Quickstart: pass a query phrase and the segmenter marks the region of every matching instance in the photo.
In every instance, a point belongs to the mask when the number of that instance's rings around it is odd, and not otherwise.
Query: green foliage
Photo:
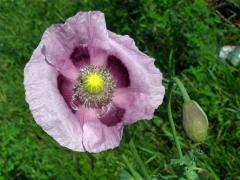
[[[185,178],[187,173],[192,177],[196,177],[196,167],[207,169],[211,179],[240,179],[239,143],[240,139],[240,74],[239,67],[234,67],[218,59],[218,49],[225,44],[239,45],[240,31],[234,24],[230,24],[215,14],[215,10],[203,0],[192,1],[188,0],[97,0],[93,1],[87,0],[79,1],[51,0],[53,1],[39,0],[32,1],[28,0],[0,0],[0,179],[119,179],[145,179],[148,175],[153,179],[178,179],[178,173]],[[80,11],[99,10],[105,13],[108,29],[117,33],[128,34],[135,39],[137,46],[142,50],[156,59],[156,64],[164,73],[164,78],[169,77],[168,60],[171,49],[172,56],[175,61],[176,74],[183,82],[192,98],[200,104],[208,116],[210,126],[208,139],[202,145],[194,144],[185,136],[181,123],[182,100],[178,89],[174,87],[172,100],[173,116],[184,155],[189,159],[180,165],[172,159],[177,159],[177,153],[167,117],[167,110],[165,102],[156,112],[154,118],[150,121],[143,121],[129,126],[129,134],[121,143],[120,147],[114,150],[97,154],[79,153],[70,151],[61,147],[45,133],[41,129],[34,121],[24,99],[23,76],[23,69],[40,40],[45,29],[55,23],[62,23],[68,17]],[[194,150],[199,151],[201,148],[204,159],[193,152],[193,156],[188,154]],[[239,7],[238,0],[229,0],[234,6]],[[129,138],[134,139],[134,148],[129,143]],[[164,82],[168,82],[165,78]]]

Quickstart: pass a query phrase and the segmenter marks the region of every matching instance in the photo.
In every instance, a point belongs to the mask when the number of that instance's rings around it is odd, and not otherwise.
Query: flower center
[[[73,100],[79,99],[80,103],[88,107],[96,108],[100,108],[107,105],[111,100],[115,86],[115,82],[113,80],[111,75],[107,69],[102,67],[90,66],[87,67],[82,69],[81,68],[77,81],[75,82]]]
[[[85,90],[88,91],[88,92],[93,94],[97,94],[104,90],[104,81],[102,75],[96,72],[89,74],[84,80],[83,82]]]

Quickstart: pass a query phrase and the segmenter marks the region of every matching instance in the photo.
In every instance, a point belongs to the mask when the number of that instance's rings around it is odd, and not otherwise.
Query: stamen
[[[101,108],[107,105],[111,102],[111,100],[115,86],[115,82],[113,80],[111,75],[108,70],[102,67],[92,66],[88,66],[88,67],[81,69],[80,72],[79,76],[75,84],[74,89],[74,93],[76,97],[77,97],[81,104],[85,105],[87,107],[97,108]]]
[[[70,106],[71,106],[73,110],[78,111],[79,109],[77,100],[77,96],[74,94],[71,99]]]

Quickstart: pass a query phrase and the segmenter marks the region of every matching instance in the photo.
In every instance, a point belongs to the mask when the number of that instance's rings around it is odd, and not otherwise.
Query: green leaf
[[[120,172],[119,176],[119,180],[134,180],[134,178],[129,174],[127,170],[123,169],[121,169]]]

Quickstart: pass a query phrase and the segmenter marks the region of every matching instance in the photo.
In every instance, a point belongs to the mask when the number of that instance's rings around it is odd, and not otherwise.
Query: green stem
[[[177,137],[175,126],[172,115],[171,106],[171,101],[172,91],[174,83],[172,80],[169,83],[168,87],[167,100],[167,105],[168,117],[172,131],[173,136],[175,143],[180,159],[184,158],[183,157],[182,151],[180,145],[180,144]]]
[[[190,98],[186,90],[186,89],[183,84],[180,80],[181,79],[176,78],[178,77],[173,77],[174,82],[175,81],[179,88],[182,94],[184,102],[186,102],[190,100]]]

